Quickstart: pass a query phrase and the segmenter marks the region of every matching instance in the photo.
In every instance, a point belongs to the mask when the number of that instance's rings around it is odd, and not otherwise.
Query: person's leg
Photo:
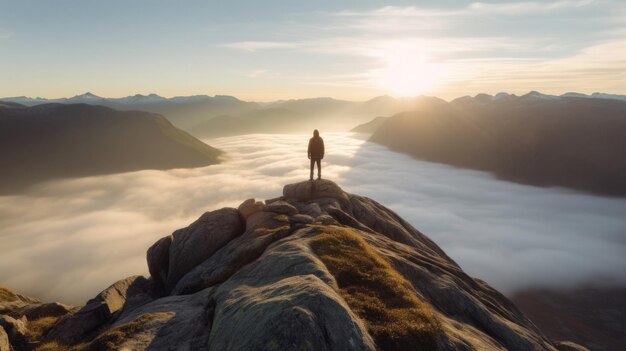
[[[313,159],[311,159],[310,162],[310,180],[313,180],[314,164],[315,160]]]
[[[321,159],[317,159],[316,161],[317,163],[318,175],[318,179],[321,179]]]

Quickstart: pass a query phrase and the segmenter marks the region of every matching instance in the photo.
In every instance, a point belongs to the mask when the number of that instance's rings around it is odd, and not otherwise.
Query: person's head
[[[313,132],[314,137],[319,137],[319,132],[316,128]]]

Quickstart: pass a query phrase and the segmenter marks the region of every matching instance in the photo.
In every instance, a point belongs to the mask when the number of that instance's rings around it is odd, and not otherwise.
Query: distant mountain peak
[[[550,95],[541,93],[537,91],[530,91],[530,92],[526,94],[521,96],[522,98],[526,98],[545,99],[558,99],[559,97],[554,95]]]
[[[74,96],[77,98],[101,98],[101,97],[94,94],[90,92],[83,93],[85,94]]]

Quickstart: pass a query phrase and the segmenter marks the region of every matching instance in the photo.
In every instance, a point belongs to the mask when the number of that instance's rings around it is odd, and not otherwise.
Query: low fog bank
[[[250,196],[262,199],[280,196],[284,184],[308,178],[308,161],[305,154],[308,136],[286,135],[248,135],[208,140],[209,144],[228,152],[224,164],[189,170],[146,171],[44,183],[23,196],[0,197],[0,282],[23,293],[49,300],[81,304],[111,283],[132,274],[147,274],[145,251],[155,240],[193,221],[205,211],[238,204]],[[343,133],[322,135],[326,140],[327,156],[323,163],[323,176],[337,182],[347,191],[371,197],[394,210],[434,240],[471,275],[481,278],[505,292],[532,286],[560,287],[592,282],[626,284],[626,199],[604,198],[557,188],[536,188],[496,180],[489,174],[420,161]]]

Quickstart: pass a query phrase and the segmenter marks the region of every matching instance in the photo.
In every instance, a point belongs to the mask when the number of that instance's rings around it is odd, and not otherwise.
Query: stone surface
[[[125,306],[127,300],[135,296],[146,296],[151,288],[147,279],[141,276],[132,276],[115,283],[100,293],[94,298],[88,301],[86,305],[73,314],[58,323],[50,332],[48,336],[48,340],[53,340],[65,343],[70,343],[75,342],[95,332],[101,327],[114,320],[116,312],[121,311]]]
[[[224,208],[219,210],[205,213],[198,220],[187,227],[176,231],[172,234],[172,241],[169,251],[169,268],[166,283],[166,288],[168,291],[175,286],[179,279],[196,266],[201,263],[232,239],[242,234],[244,230],[238,211],[231,208]]]
[[[204,350],[206,346],[211,328],[214,303],[211,298],[212,290],[206,289],[192,295],[164,297],[144,305],[124,315],[111,326],[113,330],[125,324],[132,323],[144,316],[148,316],[151,323],[145,323],[134,333],[127,338],[117,349],[140,350]]]
[[[301,214],[305,214],[315,218],[321,215],[322,211],[320,207],[317,203],[313,202],[314,203],[297,203],[298,207]]]
[[[347,194],[336,184],[330,180],[320,179],[321,180],[309,181],[285,185],[283,189],[283,196],[286,198],[296,199],[301,201],[327,197],[339,199],[343,200],[347,200],[348,198]]]
[[[241,216],[244,221],[246,220],[252,215],[256,213],[264,210],[265,205],[261,202],[254,199],[249,199],[245,201],[238,207],[238,210]]]
[[[150,247],[147,252],[147,262],[150,274],[154,282],[155,289],[158,291],[165,291],[165,283],[167,279],[169,267],[169,252],[172,241],[172,235],[167,236],[162,238]]]
[[[359,318],[353,314],[342,299],[337,295],[335,279],[328,272],[323,264],[310,249],[306,240],[316,233],[312,228],[303,228],[268,247],[260,258],[256,260],[254,265],[246,265],[216,289],[214,296],[216,307],[213,326],[208,349],[215,350],[229,349],[236,350],[375,350],[374,344]],[[236,336],[246,334],[246,339]]]
[[[196,267],[181,279],[171,294],[184,294],[196,292],[201,290],[224,282],[244,266],[260,257],[269,245],[285,237],[289,234],[289,227],[284,226],[268,232],[263,235],[246,235],[236,238],[206,261]]]
[[[278,214],[271,212],[258,212],[249,217],[246,222],[246,233],[254,232],[258,228],[267,228],[269,229],[285,225],[289,223],[289,219],[287,216]]]
[[[279,201],[281,200],[270,203],[269,205],[266,205],[264,211],[271,212],[279,214],[284,214],[288,216],[292,216],[298,213],[298,210],[292,205],[285,201]]]
[[[290,217],[290,221],[294,223],[309,224],[313,223],[315,220],[314,218],[308,215],[302,214],[297,214]]]

